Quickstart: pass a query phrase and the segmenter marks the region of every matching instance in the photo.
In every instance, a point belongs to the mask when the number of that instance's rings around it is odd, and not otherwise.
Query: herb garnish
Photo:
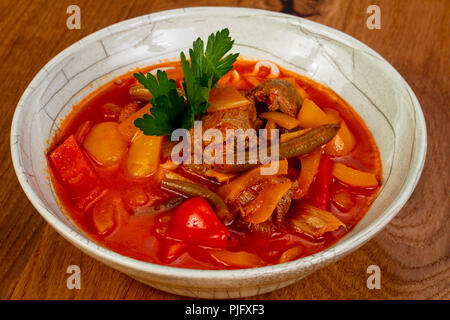
[[[199,38],[193,43],[193,47],[189,50],[190,64],[183,51],[180,55],[183,76],[183,86],[185,97],[179,94],[174,79],[168,79],[167,72],[158,70],[155,76],[149,73],[145,76],[142,72],[133,75],[154,97],[149,101],[152,105],[151,114],[146,114],[141,118],[134,121],[135,126],[141,130],[146,135],[170,135],[176,128],[192,129],[196,115],[205,113],[209,105],[209,91],[216,86],[219,79],[231,70],[239,54],[224,55],[232,48],[234,42],[229,35],[229,30],[226,28],[210,35],[205,50],[203,41]]]

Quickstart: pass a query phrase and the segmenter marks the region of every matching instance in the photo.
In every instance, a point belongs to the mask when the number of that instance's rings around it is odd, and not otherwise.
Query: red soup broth
[[[220,250],[197,246],[189,246],[168,240],[160,234],[160,227],[166,225],[173,211],[152,215],[133,215],[131,209],[137,193],[147,200],[146,205],[163,203],[172,198],[173,194],[161,189],[158,183],[158,174],[145,178],[135,179],[126,174],[123,163],[113,168],[104,168],[87,156],[108,192],[108,197],[122,201],[121,209],[114,217],[114,229],[104,234],[99,234],[92,222],[92,206],[86,210],[80,210],[73,203],[68,193],[55,176],[50,165],[50,176],[60,203],[66,215],[91,239],[100,245],[125,256],[152,263],[192,269],[230,269],[252,267],[232,265],[214,258],[210,252]],[[278,232],[270,236],[240,230],[233,224],[227,227],[236,241],[236,246],[230,249],[235,252],[244,251],[255,255],[261,259],[253,266],[273,265],[284,261],[279,260],[285,251],[294,247],[299,248],[293,251],[295,259],[311,255],[330,247],[349,232],[362,218],[369,209],[379,190],[379,186],[371,189],[365,189],[350,187],[333,178],[331,192],[342,190],[351,195],[353,205],[345,210],[331,202],[330,211],[345,224],[346,228],[326,233],[318,239],[304,234],[296,233],[285,227]],[[344,120],[356,139],[356,146],[349,154],[331,159],[359,170],[373,173],[381,182],[382,169],[380,155],[372,135],[361,118],[348,103],[328,88],[308,78],[281,68],[278,78],[293,81],[322,109],[329,108],[338,112],[340,117]],[[122,107],[131,102],[129,88],[137,82],[130,72],[112,81],[89,95],[61,122],[60,129],[49,149],[49,153],[68,137],[76,132],[84,122],[90,121],[94,124],[111,120],[104,114],[103,105],[110,103]],[[249,90],[269,76],[269,71],[262,70],[257,74],[247,78],[253,71],[256,61],[238,60],[234,65],[234,69],[219,81],[219,85],[232,85],[243,91]],[[177,86],[181,87],[182,73],[179,62],[165,62],[140,70],[144,73],[161,68],[165,68],[170,78],[176,79]],[[314,191],[314,183],[305,197],[300,200],[294,200],[297,204],[308,203]],[[205,184],[205,180],[190,175],[179,169],[178,173]],[[213,183],[207,183],[210,188],[214,190],[218,187]],[[174,258],[168,258],[167,252],[172,252]]]

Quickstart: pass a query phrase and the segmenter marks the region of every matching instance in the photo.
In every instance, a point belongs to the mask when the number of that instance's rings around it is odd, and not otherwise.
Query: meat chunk
[[[258,224],[254,224],[247,222],[242,219],[238,219],[237,224],[238,228],[252,232],[258,233],[269,237],[274,235],[278,232],[278,227],[271,221],[266,221],[262,223]]]
[[[276,230],[284,223],[286,214],[290,208],[292,201],[293,188],[291,188],[280,200],[271,218],[265,222],[260,224],[252,224],[247,222],[242,219],[239,219],[237,225],[251,232],[260,232],[266,234],[271,234],[273,230]],[[285,177],[271,177],[255,185],[241,193],[237,200],[230,204],[231,211],[235,212],[240,210],[257,197],[258,193],[266,187],[274,183],[284,183],[289,179]]]
[[[293,84],[286,80],[274,79],[270,79],[264,81],[253,89],[247,93],[247,98],[254,101],[259,113],[267,110],[274,111],[278,110],[293,117],[296,116],[301,107],[303,100],[300,94]]]
[[[258,129],[261,123],[261,121],[257,118],[255,106],[252,103],[246,106],[202,115],[199,120],[202,121],[202,128],[203,132],[209,129],[216,129],[220,131],[224,140],[223,150],[223,155],[225,158],[226,150],[225,144],[226,132],[229,129],[235,130],[242,129],[244,132],[249,129]],[[201,164],[186,164],[182,166],[184,170],[201,176],[205,176],[205,171],[212,168],[213,166],[203,163]],[[210,142],[203,141],[203,147],[207,146]],[[194,134],[193,129],[191,129],[191,138],[194,139]],[[248,139],[245,142],[245,149],[249,146]],[[191,145],[195,144],[193,139]],[[217,141],[212,141],[211,143],[217,143]],[[234,147],[237,148],[237,142]],[[235,139],[234,136],[229,138]]]
[[[226,110],[203,115],[200,120],[202,121],[203,131],[205,131],[211,128],[217,129],[221,131],[224,137],[226,136],[226,129],[233,129],[235,130],[240,129],[244,130],[251,129],[256,129],[259,125],[257,118],[256,109],[253,103],[248,105],[243,107]]]

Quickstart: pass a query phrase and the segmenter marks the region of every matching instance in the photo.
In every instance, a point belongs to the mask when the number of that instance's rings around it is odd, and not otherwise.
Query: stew
[[[144,68],[137,74],[127,73],[102,87],[83,100],[63,122],[48,152],[49,167],[55,191],[66,214],[92,239],[101,245],[123,255],[147,262],[185,268],[206,269],[229,269],[257,267],[287,262],[310,255],[330,247],[349,232],[362,218],[376,198],[381,183],[382,169],[379,151],[371,134],[361,118],[348,103],[327,87],[268,61],[245,60],[236,56],[216,58],[216,65],[232,62],[221,78],[213,72],[208,81],[192,72],[202,52],[196,44],[190,55],[191,70],[183,53],[181,61],[161,63]],[[242,156],[243,161],[230,163],[176,162],[172,157],[178,141],[172,141],[171,132],[180,127],[192,134],[195,120],[201,121],[202,130],[215,129],[225,135],[228,129],[256,130],[256,146],[266,141],[270,154],[279,149],[279,158],[265,161],[260,154],[251,152],[250,137],[245,140],[243,151],[234,153],[232,161]],[[277,171],[268,175],[263,171],[276,164]],[[203,150],[214,143],[202,137]],[[195,151],[191,153],[183,152],[192,161]],[[210,58],[207,46],[204,57]],[[207,100],[201,100],[207,92]]]

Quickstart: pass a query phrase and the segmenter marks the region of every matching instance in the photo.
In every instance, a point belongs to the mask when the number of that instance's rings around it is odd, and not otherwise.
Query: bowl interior
[[[13,123],[11,142],[14,165],[20,181],[27,195],[43,216],[61,232],[69,232],[94,250],[104,250],[85,238],[83,234],[61,211],[48,176],[46,157],[46,150],[56,131],[61,120],[87,95],[112,79],[136,67],[149,65],[165,59],[177,59],[181,50],[186,50],[197,37],[205,38],[210,33],[221,28],[228,27],[235,42],[234,52],[240,52],[241,56],[254,59],[267,59],[298,73],[303,74],[327,86],[349,102],[362,117],[373,134],[380,150],[383,163],[383,187],[370,211],[346,238],[333,247],[359,245],[375,232],[362,234],[362,230],[384,226],[402,206],[409,196],[418,180],[423,164],[426,146],[426,131],[422,113],[416,98],[402,77],[378,54],[354,39],[337,31],[312,22],[288,16],[259,10],[224,8],[193,8],[184,10],[173,10],[132,19],[104,29],[78,42],[61,53],[46,65],[30,84],[19,103]]]

